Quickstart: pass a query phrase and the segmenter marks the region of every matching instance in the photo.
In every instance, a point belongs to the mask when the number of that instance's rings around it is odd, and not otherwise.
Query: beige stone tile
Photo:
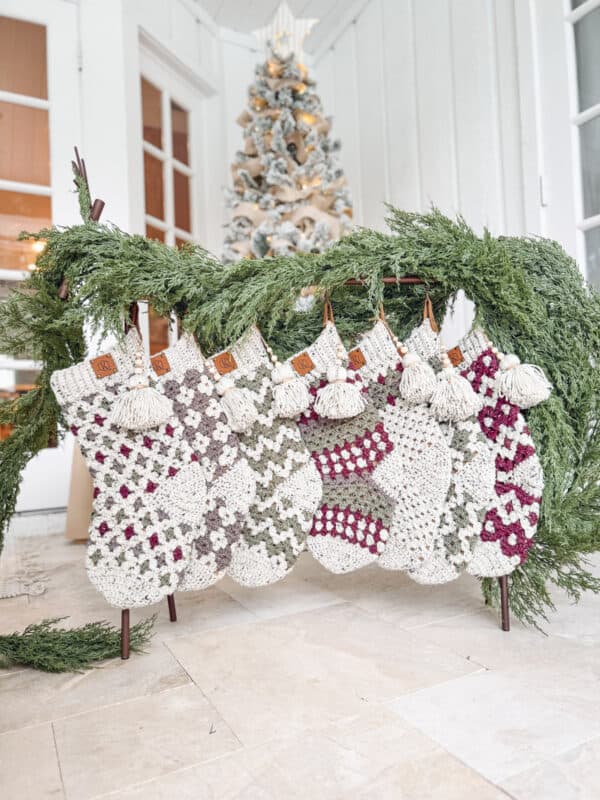
[[[465,574],[453,582],[439,586],[422,586],[414,582],[405,573],[383,570],[374,564],[361,570],[343,575],[334,575],[324,571],[310,571],[306,578],[349,602],[405,629],[416,628],[479,609],[484,604],[477,580]]]
[[[59,800],[64,797],[51,724],[46,724],[29,728],[24,731],[7,733],[0,735],[0,796],[5,800]]]
[[[140,781],[152,779],[187,766],[210,760],[241,746],[228,726],[195,686],[185,686],[60,720],[54,724],[56,740],[66,794],[70,800],[82,800],[113,791]]]
[[[341,598],[333,592],[327,589],[296,575],[295,570],[283,580],[265,587],[251,588],[241,586],[228,577],[219,584],[220,588],[260,619],[269,619],[316,609],[328,605],[341,602]]]
[[[26,617],[28,612],[28,600],[27,596],[19,596],[8,598],[0,599],[0,635],[5,635],[10,634],[21,629],[19,620]]]
[[[133,654],[129,661],[111,660],[98,667],[82,673],[68,673],[50,674],[28,669],[11,673],[0,680],[0,732],[56,719],[138,697],[157,694],[168,689],[189,684],[190,679],[167,648],[160,641],[149,644],[147,654]]]
[[[600,796],[600,739],[595,739],[565,753],[541,762],[531,769],[510,778],[504,782],[504,787],[511,795],[519,800],[597,800]]]
[[[215,760],[170,773],[153,780],[125,788],[119,791],[102,797],[106,800],[238,800],[285,800],[279,795],[274,794],[257,780],[242,764],[236,750],[235,754],[223,756]]]
[[[207,800],[259,799],[288,800],[355,798],[390,798],[462,800],[468,795],[479,800],[499,800],[507,797],[443,751],[440,747],[384,709],[372,707],[359,715],[295,737],[287,737],[274,743],[243,749],[204,766],[182,771],[111,796],[115,800]]]
[[[178,619],[176,623],[171,623],[168,614],[167,600],[148,609],[134,609],[131,615],[132,621],[143,619],[150,613],[155,613],[157,617],[155,625],[155,639],[166,641],[178,636],[231,625],[254,621],[256,618],[252,613],[226,592],[221,590],[221,583],[203,591],[179,593],[175,594]]]
[[[495,613],[487,608],[474,613],[439,621],[416,631],[415,636],[419,639],[453,651],[488,668],[503,669],[537,670],[543,664],[551,668],[569,657],[579,661],[582,645],[576,641],[553,635],[545,635],[533,628],[524,626],[516,620],[512,620],[510,632],[504,632],[497,626]]]
[[[288,616],[283,620],[270,620],[174,639],[169,646],[180,662],[246,745],[291,734],[361,712],[366,703],[390,699],[414,690],[465,675],[480,668],[460,657],[424,643],[416,644],[414,637],[389,623],[347,604],[322,607],[312,612]]]
[[[512,669],[501,672],[482,672],[414,693],[391,703],[388,707],[442,745],[445,749],[492,782],[497,783],[534,766],[542,759],[549,759],[600,734],[600,697],[597,690],[600,673],[600,653],[591,654],[591,648],[579,647],[579,653],[554,664],[540,663],[536,668],[530,661],[521,669]]]
[[[585,644],[600,645],[600,595],[596,595],[591,592],[586,592],[578,603],[573,603],[563,592],[555,591],[552,596],[556,606],[556,611],[550,614],[548,622],[544,624],[544,629],[549,635],[564,637]]]

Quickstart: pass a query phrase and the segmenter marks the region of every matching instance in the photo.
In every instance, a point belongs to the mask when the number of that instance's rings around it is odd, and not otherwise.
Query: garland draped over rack
[[[321,306],[300,315],[294,309],[301,287],[314,286],[331,296],[339,331],[348,343],[369,327],[383,300],[390,325],[402,338],[420,318],[426,287],[439,320],[455,293],[461,288],[477,305],[477,319],[499,348],[540,366],[556,387],[549,401],[527,413],[546,476],[541,522],[528,561],[511,576],[511,606],[519,618],[536,625],[552,606],[551,583],[564,588],[574,600],[586,589],[600,592],[600,581],[588,571],[584,555],[600,548],[600,374],[600,295],[586,287],[574,261],[553,241],[529,238],[477,236],[462,219],[452,221],[435,209],[424,215],[389,208],[390,235],[360,228],[325,253],[242,261],[226,267],[201,247],[172,248],[92,221],[86,185],[78,183],[83,225],[43,230],[34,236],[48,243],[29,279],[12,293],[0,311],[0,351],[38,359],[43,366],[36,388],[16,400],[0,405],[0,424],[14,425],[13,435],[0,444],[0,541],[13,512],[23,467],[40,450],[64,431],[49,383],[51,372],[82,360],[85,354],[83,321],[97,331],[122,335],[124,313],[136,300],[147,299],[159,315],[177,314],[185,329],[195,331],[206,353],[228,344],[256,320],[281,358],[301,349],[314,339],[321,327]],[[383,282],[384,277],[420,276],[425,285],[396,285]],[[496,581],[484,580],[485,600],[496,602]]]

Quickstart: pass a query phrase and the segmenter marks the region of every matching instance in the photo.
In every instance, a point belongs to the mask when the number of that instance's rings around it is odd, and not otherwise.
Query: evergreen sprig
[[[48,242],[34,273],[9,299],[0,312],[0,352],[29,352],[44,364],[36,389],[16,402],[0,405],[0,421],[16,425],[13,435],[0,444],[0,531],[4,530],[12,514],[22,468],[62,423],[48,381],[53,370],[74,364],[84,356],[83,323],[98,331],[122,336],[123,318],[132,301],[147,299],[159,314],[177,313],[185,329],[194,331],[206,353],[229,344],[251,324],[257,322],[278,354],[284,357],[309,345],[322,325],[320,304],[304,315],[294,311],[299,289],[312,284],[331,297],[338,327],[347,344],[369,327],[383,301],[391,326],[404,338],[419,321],[427,288],[439,319],[459,289],[476,304],[476,318],[499,347],[543,368],[555,386],[552,399],[527,413],[546,478],[539,530],[527,562],[512,575],[511,606],[518,617],[535,625],[552,607],[550,584],[561,586],[575,600],[588,588],[600,592],[600,583],[588,570],[585,555],[600,548],[600,374],[600,296],[585,284],[573,260],[553,241],[521,237],[478,236],[462,219],[451,220],[435,209],[424,215],[389,208],[391,235],[360,228],[324,253],[241,261],[226,267],[200,246],[178,249],[90,222],[68,228],[54,228],[35,234]],[[383,285],[383,276],[419,275],[428,285]],[[487,599],[497,601],[496,582],[487,580],[482,585]],[[70,290],[67,301],[57,300],[57,290],[65,277]],[[364,286],[346,286],[348,278],[362,278]]]
[[[81,627],[69,629],[56,626],[66,618],[57,618],[30,625],[21,633],[0,636],[0,668],[6,668],[17,665],[29,666],[36,669],[48,672],[74,672],[88,669],[98,662],[120,656],[121,644],[120,629],[114,627],[105,621],[89,623]],[[155,617],[151,617],[132,626],[130,632],[130,649],[135,652],[141,652],[151,639]]]

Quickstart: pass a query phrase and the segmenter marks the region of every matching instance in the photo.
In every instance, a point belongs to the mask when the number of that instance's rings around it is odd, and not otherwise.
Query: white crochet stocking
[[[234,381],[236,387],[247,392],[258,412],[258,419],[248,431],[237,434],[242,454],[247,458],[257,477],[256,498],[250,506],[239,540],[233,545],[232,559],[228,572],[240,584],[248,586],[262,586],[281,579],[291,570],[304,547],[307,533],[310,528],[313,514],[321,497],[321,480],[302,441],[295,421],[276,417],[273,407],[273,385],[271,377],[272,366],[258,329],[252,328],[228,352],[227,359],[213,357],[213,363],[227,363],[233,367],[226,375]]]
[[[450,452],[438,422],[429,413],[426,405],[409,405],[400,398],[399,387],[402,371],[400,357],[387,327],[383,321],[379,322],[357,342],[358,360],[365,363],[359,369],[369,383],[369,393],[394,446],[392,453],[373,473],[373,481],[397,502],[390,528],[390,537],[386,547],[378,561],[378,565],[386,569],[399,570],[419,569],[431,555],[450,480],[451,459]]]

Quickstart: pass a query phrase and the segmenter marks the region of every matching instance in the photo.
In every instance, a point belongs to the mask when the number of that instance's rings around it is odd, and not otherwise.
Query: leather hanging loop
[[[323,319],[323,328],[328,322],[335,323],[333,311],[331,303],[328,294],[325,294],[324,298]]]
[[[439,331],[439,327],[437,323],[434,315],[432,303],[428,292],[426,292],[425,301],[423,311],[423,321],[429,320],[433,332],[438,333]]]
[[[128,318],[125,322],[124,326],[125,330],[125,333],[127,333],[133,328],[135,328],[140,336],[141,338],[141,330],[139,322],[139,306],[137,302],[130,304]]]

